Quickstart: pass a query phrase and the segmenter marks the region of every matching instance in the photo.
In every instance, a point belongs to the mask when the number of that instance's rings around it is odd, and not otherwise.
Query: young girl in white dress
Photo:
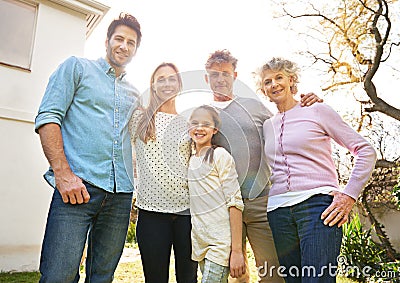
[[[223,148],[213,144],[213,137],[218,131],[220,124],[219,115],[213,107],[204,105],[197,108],[191,113],[189,133],[194,145],[194,152],[189,161],[188,179],[192,228],[192,259],[198,261],[203,276],[201,282],[213,283],[228,282],[228,275],[237,278],[245,272],[245,264],[242,249],[242,218],[243,204],[234,161],[231,155]]]

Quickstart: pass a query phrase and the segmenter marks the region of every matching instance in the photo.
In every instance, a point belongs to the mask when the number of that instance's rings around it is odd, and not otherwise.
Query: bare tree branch
[[[331,26],[334,31],[331,38],[327,44],[329,59],[321,56],[313,55],[312,52],[307,52],[313,59],[315,63],[320,62],[330,65],[329,70],[333,72],[333,76],[334,80],[329,85],[324,87],[322,91],[332,90],[338,87],[355,83],[363,82],[363,86],[372,106],[363,108],[367,112],[381,112],[397,120],[400,120],[400,110],[380,98],[373,79],[379,69],[381,63],[386,61],[389,57],[393,47],[400,46],[400,42],[392,43],[388,44],[392,24],[389,15],[389,6],[387,0],[380,0],[372,1],[358,0],[353,3],[358,3],[361,8],[355,10],[353,6],[347,7],[347,2],[343,0],[343,17],[338,16],[334,18],[317,9],[311,3],[312,11],[310,12],[306,11],[300,14],[294,14],[285,7],[282,9],[286,15],[294,19],[307,18],[316,18],[321,20],[326,23],[326,27]],[[345,49],[339,51],[338,47],[343,45],[337,40],[343,40],[346,44],[354,59],[360,65],[359,69],[337,57],[335,53],[340,56],[344,56]],[[371,37],[374,41],[373,49],[363,54],[361,50],[362,46],[359,41],[363,38]],[[364,54],[370,54],[373,50],[373,56],[366,57]],[[366,23],[365,29],[362,29],[362,23]],[[387,54],[383,53],[386,46]],[[359,22],[359,19],[364,19],[364,22]],[[371,7],[368,5],[374,5],[377,7]],[[366,66],[363,72],[362,66]]]
[[[386,58],[382,59],[381,62],[386,62],[390,56],[392,51],[392,47],[395,46],[400,46],[400,42],[395,42],[397,43],[391,43],[389,46],[389,50],[387,56],[386,54]]]

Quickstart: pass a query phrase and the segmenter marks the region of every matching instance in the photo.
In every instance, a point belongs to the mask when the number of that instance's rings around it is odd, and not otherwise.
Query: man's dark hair
[[[108,28],[107,35],[107,39],[110,39],[115,31],[116,28],[121,25],[124,25],[134,30],[137,34],[137,39],[136,46],[139,47],[140,45],[142,35],[141,32],[141,28],[139,23],[135,17],[127,13],[120,13],[119,18],[112,21]]]

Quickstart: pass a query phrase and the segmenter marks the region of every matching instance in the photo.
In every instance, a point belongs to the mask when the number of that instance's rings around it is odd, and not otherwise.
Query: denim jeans
[[[220,265],[214,262],[207,259],[203,259],[199,264],[202,274],[202,283],[227,283],[230,270],[229,267]]]
[[[132,193],[109,193],[84,182],[90,195],[90,201],[86,204],[65,204],[62,200],[60,193],[55,188],[50,208],[41,252],[40,269],[41,277],[40,282],[61,283],[78,282],[80,263],[86,241],[88,242],[86,265],[86,277],[85,282],[112,282],[113,276],[123,250],[128,226],[132,201]]]
[[[337,225],[331,227],[324,225],[321,216],[322,212],[331,204],[333,197],[329,195],[318,194],[298,204],[288,207],[282,207],[267,213],[281,267],[281,271],[285,276],[285,280],[290,283],[299,282],[324,282],[322,283],[336,282],[337,260],[340,250],[342,235],[342,229],[337,227]]]
[[[197,283],[197,262],[191,260],[191,223],[190,214],[182,215],[167,213],[153,212],[139,209],[138,218],[136,229],[136,235],[141,256],[144,274],[146,283],[168,283],[171,249],[173,246],[175,260],[176,283]]]

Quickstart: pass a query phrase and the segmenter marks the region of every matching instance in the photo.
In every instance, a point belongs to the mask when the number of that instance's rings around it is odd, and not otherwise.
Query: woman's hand
[[[331,204],[321,215],[321,219],[324,220],[324,224],[327,225],[332,226],[336,224],[340,227],[349,220],[349,214],[355,202],[353,198],[341,192],[333,191],[329,194],[334,196],[333,200]]]
[[[231,251],[230,260],[230,274],[232,278],[237,278],[239,277],[246,272],[245,263],[243,253],[240,249],[240,251],[233,251],[235,250]]]

